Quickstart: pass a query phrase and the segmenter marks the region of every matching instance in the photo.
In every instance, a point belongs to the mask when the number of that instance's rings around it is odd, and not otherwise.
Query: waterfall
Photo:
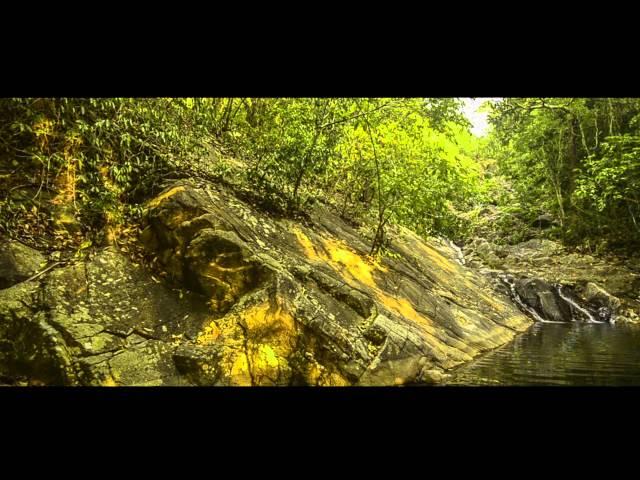
[[[435,236],[434,238],[443,244],[450,248],[455,252],[456,256],[455,260],[461,265],[464,266],[466,265],[466,261],[462,249],[451,240],[445,237],[441,236]]]
[[[460,264],[464,266],[466,263],[466,259],[465,261],[464,255],[461,248],[452,241],[449,240],[448,243],[449,247],[453,249],[456,252],[457,260]]]
[[[569,297],[565,296],[562,291],[562,285],[557,285],[557,291],[560,297],[567,303],[577,310],[582,313],[588,318],[590,323],[606,323],[595,319],[595,318],[590,312],[579,305],[573,300]]]
[[[527,313],[537,321],[545,323],[565,323],[560,321],[547,320],[540,316],[536,310],[523,302],[516,290],[514,281],[512,277],[507,274],[499,274],[499,279],[509,287],[511,293],[511,297],[516,303],[520,308],[523,311]]]
[[[516,289],[516,282],[513,275],[502,273],[498,275],[499,280],[509,288],[509,294],[511,298],[523,312],[527,314],[537,321],[545,323],[566,323],[566,322],[550,320],[545,319],[536,309],[529,305],[521,298]],[[597,316],[586,308],[582,306],[569,296],[563,292],[563,286],[558,284],[555,289],[560,299],[570,306],[571,312],[571,321],[581,320],[575,317],[575,313],[578,312],[584,315],[587,323],[597,323],[601,324],[607,322],[603,320],[598,320]],[[610,322],[614,323],[615,319],[611,316]]]

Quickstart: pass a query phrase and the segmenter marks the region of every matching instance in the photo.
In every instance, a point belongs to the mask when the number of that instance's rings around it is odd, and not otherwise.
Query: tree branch
[[[322,129],[338,124],[350,121],[361,117],[366,116],[374,112],[382,109],[396,102],[394,101],[390,101],[378,107],[366,111],[350,117],[343,118],[339,120],[322,125],[318,128]]]

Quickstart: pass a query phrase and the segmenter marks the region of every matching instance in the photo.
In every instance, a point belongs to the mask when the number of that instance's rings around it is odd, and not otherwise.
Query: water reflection
[[[627,385],[640,385],[640,328],[622,325],[598,324],[574,322],[565,324],[536,323],[525,334],[521,335],[511,343],[496,350],[457,370],[449,384],[457,385],[599,385],[604,386]]]

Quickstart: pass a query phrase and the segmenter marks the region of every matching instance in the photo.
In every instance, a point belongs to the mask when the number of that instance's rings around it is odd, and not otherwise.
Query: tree
[[[633,172],[637,163],[632,143],[638,132],[638,117],[640,106],[638,99],[586,98],[527,98],[523,99],[505,99],[496,105],[490,118],[494,128],[494,141],[502,144],[501,171],[511,178],[528,215],[532,218],[543,210],[555,213],[560,222],[563,239],[574,243],[604,234],[613,239],[614,233],[634,226],[635,209],[632,196],[623,208],[613,207],[612,200],[617,198],[605,184],[624,191],[633,183]],[[604,204],[608,205],[608,216],[602,215]]]

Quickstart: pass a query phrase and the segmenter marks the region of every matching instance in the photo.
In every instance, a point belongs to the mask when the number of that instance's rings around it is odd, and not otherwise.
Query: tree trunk
[[[379,220],[374,238],[372,244],[371,250],[370,251],[370,255],[374,255],[378,253],[384,242],[384,228],[386,223],[388,219],[380,218]]]
[[[577,120],[574,116],[571,120],[569,131],[568,157],[566,173],[566,187],[564,190],[564,198],[565,196],[564,209],[565,213],[569,211],[571,207],[571,198],[575,188],[575,170],[578,166],[577,143],[577,137],[575,129],[576,127]]]
[[[315,133],[313,141],[311,146],[307,152],[304,158],[294,184],[293,197],[295,203],[298,204],[298,191],[309,164],[309,160],[311,156],[319,138],[320,134],[320,130],[318,128]]]

